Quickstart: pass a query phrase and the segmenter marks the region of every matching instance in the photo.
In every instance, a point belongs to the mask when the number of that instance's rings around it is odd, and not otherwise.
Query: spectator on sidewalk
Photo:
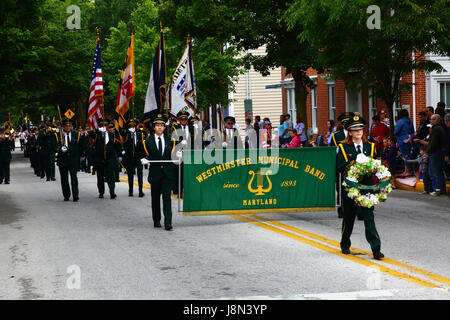
[[[397,143],[402,156],[406,160],[404,161],[405,167],[405,171],[400,176],[405,177],[412,174],[411,169],[411,164],[405,161],[411,159],[410,155],[412,144],[412,136],[414,133],[414,127],[412,122],[409,117],[409,112],[405,109],[401,109],[398,114],[398,120],[394,130],[394,134],[397,138]]]
[[[295,129],[291,129],[290,128],[289,133],[291,137],[291,142],[285,147],[290,148],[298,148],[302,147],[301,141],[299,137],[298,135],[297,137],[297,132]]]
[[[298,115],[297,118],[297,124],[295,128],[297,132],[297,136],[299,136],[303,147],[305,144],[307,140],[305,129],[305,125],[303,121],[303,119],[301,115]]]
[[[446,134],[442,126],[442,118],[437,114],[433,114],[430,119],[432,127],[429,142],[427,146],[426,153],[430,156],[429,169],[431,179],[434,191],[430,195],[437,196],[441,194],[446,194],[446,185],[444,177],[444,160],[445,144]]]
[[[326,145],[328,145],[328,141],[329,141],[332,134],[336,132],[336,128],[334,120],[331,120],[331,119],[327,121],[327,130],[324,135],[323,137],[325,142],[326,142]]]
[[[245,127],[245,147],[246,149],[253,148],[253,146],[250,146],[250,135],[252,131],[253,130],[254,130],[252,125],[251,124],[251,120],[250,118],[246,118],[245,121],[246,126]]]
[[[380,122],[385,124],[389,129],[390,126],[389,120],[389,116],[388,113],[384,110],[386,109],[380,109],[379,114],[378,114],[380,118]]]
[[[260,144],[260,148],[262,148],[266,149],[271,148],[272,138],[272,132],[271,134],[272,127],[270,121],[265,120],[263,129],[260,132],[260,140],[259,138]]]
[[[429,105],[426,109],[427,117],[429,121],[431,117],[434,113],[434,107],[430,106]]]
[[[259,130],[259,129],[263,129],[263,122],[261,122],[261,118],[258,114],[256,117],[255,115],[254,128],[256,131],[256,126],[258,126],[258,132]]]
[[[424,190],[421,194],[427,194],[432,192],[432,185],[431,180],[429,175],[429,171],[428,164],[429,160],[428,156],[425,152],[427,147],[426,146],[422,146],[420,150],[419,156],[417,159],[411,160],[406,160],[410,163],[418,163],[420,167],[420,173],[422,173],[422,177],[424,186]],[[417,182],[420,181],[418,176],[416,179]]]
[[[377,153],[377,155],[382,153],[382,152],[384,148],[383,141],[385,137],[389,136],[390,132],[390,129],[385,124],[381,122],[380,116],[376,115],[372,117],[373,125],[372,130],[370,135],[374,142]]]
[[[281,146],[286,143],[288,142],[289,136],[288,132],[289,126],[289,125],[285,118],[285,115],[280,115],[280,126],[279,124],[278,129],[279,145]]]
[[[446,145],[445,158],[444,156],[445,162],[445,171],[447,179],[449,179],[450,177],[450,112],[446,114],[444,120],[445,120],[446,128]]]
[[[392,177],[392,188],[395,189],[397,188],[396,183],[396,179],[395,175],[396,171],[396,160],[398,152],[399,152],[396,146],[396,140],[394,136],[390,136],[385,138],[384,138],[383,142],[384,146],[384,150],[381,158],[386,161],[385,162]]]

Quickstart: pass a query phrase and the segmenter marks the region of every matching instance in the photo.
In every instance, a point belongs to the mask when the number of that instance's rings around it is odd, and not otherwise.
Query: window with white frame
[[[292,120],[295,127],[296,123],[296,111],[295,96],[295,92],[294,88],[287,88],[286,92],[287,94],[287,100],[288,114],[290,114],[291,118],[291,122]]]
[[[446,109],[450,108],[450,82],[441,82],[440,85],[440,102],[444,102],[445,103],[445,107]]]
[[[312,124],[312,128],[314,132],[317,132],[317,99],[316,88],[312,88],[311,91],[311,106]]]
[[[329,100],[329,119],[336,121],[336,114],[335,95],[335,87],[334,85],[330,85],[328,86]]]
[[[401,97],[398,93],[393,104],[393,109],[394,123],[395,125],[398,119],[397,118],[398,113],[402,108],[401,101]]]
[[[373,122],[372,119],[372,117],[376,115],[377,113],[376,96],[375,98],[374,92],[373,90],[369,90],[369,122],[371,127]]]

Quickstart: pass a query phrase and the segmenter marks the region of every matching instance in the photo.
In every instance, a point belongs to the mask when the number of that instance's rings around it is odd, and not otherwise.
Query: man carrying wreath
[[[375,259],[380,260],[385,256],[380,252],[381,242],[375,226],[374,217],[374,207],[364,207],[356,204],[355,201],[348,196],[348,192],[343,188],[343,194],[342,211],[343,217],[341,242],[340,243],[342,254],[351,254],[350,248],[351,244],[350,238],[353,228],[356,215],[361,217],[364,222],[366,238],[370,245]],[[363,130],[367,121],[358,114],[356,114],[345,123],[345,129],[349,132],[343,143],[339,143],[339,149],[337,157],[337,170],[343,174],[345,178],[350,168],[354,163],[359,153],[366,156],[375,157],[376,153],[375,144],[368,142],[367,138]],[[376,184],[375,183],[371,174],[363,177],[359,184],[368,186]]]

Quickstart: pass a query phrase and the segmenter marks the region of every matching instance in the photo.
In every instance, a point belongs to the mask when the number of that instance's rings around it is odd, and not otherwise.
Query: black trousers
[[[0,182],[4,182],[2,181],[9,182],[10,180],[10,160],[0,158]]]
[[[115,168],[117,167],[116,163],[111,161],[107,162],[104,164],[98,164],[94,167],[97,173],[97,185],[100,196],[101,194],[102,196],[105,192],[105,178],[109,189],[110,195],[114,195],[115,193],[115,173],[117,169]]]
[[[75,168],[64,166],[60,166],[59,168],[61,183],[62,191],[64,198],[70,198],[71,194],[71,189],[72,191],[73,198],[78,198],[79,196],[78,184],[77,173],[77,169]],[[70,187],[69,184],[69,174],[70,176]]]
[[[161,208],[160,204],[161,196],[162,194],[163,203],[164,225],[172,225],[171,195],[172,184],[169,180],[165,179],[161,179],[158,181],[151,181],[151,196],[152,216],[154,223],[159,223],[161,219]]]
[[[47,172],[48,172],[49,157],[47,154],[45,155],[40,154],[39,157],[40,176],[41,178],[45,177]],[[47,176],[48,178],[50,177],[48,176]]]
[[[31,167],[32,165],[35,175],[40,176],[40,171],[41,173],[40,166],[39,155],[35,152],[31,152],[30,157]]]
[[[138,161],[127,162],[125,167],[127,172],[128,178],[129,189],[129,193],[132,194],[133,192],[134,181],[134,177],[135,171],[137,176],[138,182],[139,193],[143,193],[143,165],[137,160]]]

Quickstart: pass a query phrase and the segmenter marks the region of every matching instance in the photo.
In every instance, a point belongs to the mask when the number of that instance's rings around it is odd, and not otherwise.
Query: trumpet
[[[7,139],[8,137],[13,135],[15,131],[14,129],[14,125],[11,121],[8,121],[4,122],[3,126],[5,129],[4,134]]]

